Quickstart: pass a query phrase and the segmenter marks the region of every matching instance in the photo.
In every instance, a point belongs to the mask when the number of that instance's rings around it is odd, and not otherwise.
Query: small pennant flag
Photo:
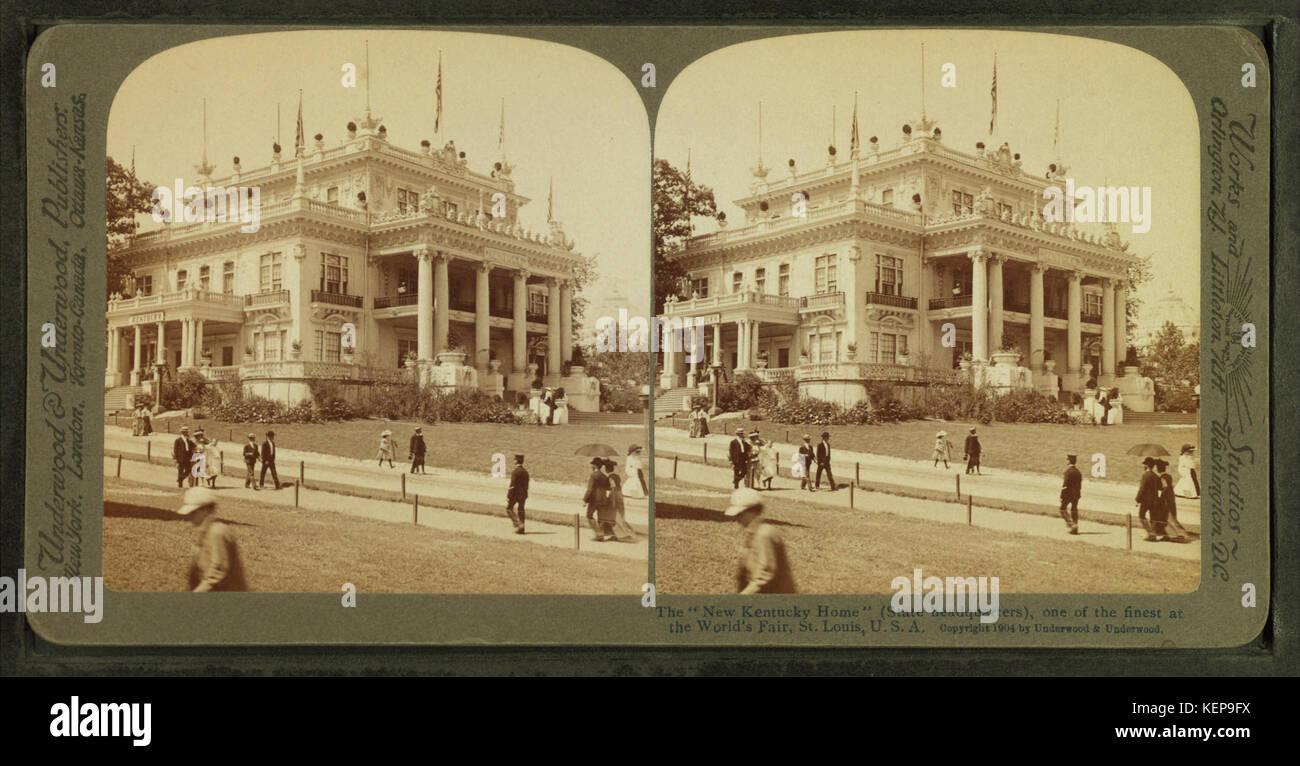
[[[997,60],[995,52],[991,91],[991,98],[992,104],[990,125],[989,129],[990,137],[993,133],[997,115],[997,71],[996,66]]]
[[[439,132],[443,105],[442,92],[442,54],[440,50],[439,54],[436,86],[436,104],[435,127],[435,133]]]
[[[851,131],[851,137],[850,144],[851,156],[856,155],[859,149],[859,137],[857,111],[857,94],[855,91]]]
[[[300,98],[298,108],[296,133],[295,142],[295,156],[301,155],[305,149],[305,142],[304,127],[302,111],[302,95],[300,90]]]

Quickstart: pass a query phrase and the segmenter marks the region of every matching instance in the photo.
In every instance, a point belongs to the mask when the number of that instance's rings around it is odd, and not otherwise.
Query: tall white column
[[[475,296],[475,365],[479,372],[484,374],[488,373],[490,356],[489,291],[489,277],[491,269],[491,264],[485,261],[480,263],[476,269]]]
[[[415,248],[413,253],[417,261],[417,354],[420,360],[431,360],[434,356],[434,292],[432,254],[428,246],[420,245]]]
[[[1115,373],[1117,377],[1122,376],[1124,364],[1128,354],[1127,317],[1127,288],[1125,282],[1117,281],[1115,285],[1115,308],[1114,312],[1115,332],[1115,356],[1116,364]]]
[[[737,353],[736,370],[748,369],[748,345],[749,337],[747,329],[747,322],[744,320],[737,320]]]
[[[915,356],[928,359],[931,352],[932,336],[930,323],[928,317],[928,309],[929,297],[933,294],[935,280],[934,265],[932,259],[925,259],[921,264],[919,272],[919,284],[916,292],[917,308],[917,339]]]
[[[120,359],[117,353],[118,349],[118,337],[121,331],[117,328],[110,328],[107,333],[106,354],[106,374],[111,375],[117,373]]]
[[[567,280],[560,282],[560,342],[561,362],[566,363],[572,361],[572,283]]]
[[[181,356],[178,368],[187,367],[191,365],[192,330],[192,319],[188,318],[181,319],[182,333]]]
[[[519,270],[514,273],[513,290],[513,298],[512,375],[518,375],[520,380],[526,384],[530,381],[525,381],[527,361],[527,318],[526,314],[528,297],[527,284],[529,273],[523,270]]]
[[[1003,271],[1002,267],[1005,257],[999,254],[992,254],[989,258],[988,272],[989,294],[989,342],[992,348],[1001,349],[1004,329],[1004,310]]]
[[[989,361],[988,313],[988,286],[986,268],[987,255],[982,251],[977,249],[970,254],[972,265],[972,355],[976,361]]]
[[[548,376],[559,376],[561,372],[561,350],[560,293],[559,280],[553,277],[547,279],[548,295],[548,327],[547,360]]]
[[[757,320],[751,320],[751,327],[752,339],[750,345],[750,368],[757,367],[761,347],[760,332],[760,322]]]
[[[713,342],[712,365],[717,366],[721,365],[721,322],[719,321],[713,325]]]
[[[193,359],[192,364],[198,365],[202,356],[203,346],[203,334],[204,320],[200,318],[195,320],[195,331],[194,336]]]
[[[164,365],[166,360],[166,347],[165,342],[166,334],[165,323],[160,321],[156,325],[157,333],[157,340],[155,360],[155,364],[160,365]],[[243,353],[241,348],[238,353]]]
[[[1067,317],[1067,370],[1070,380],[1069,387],[1073,390],[1080,390],[1086,381],[1081,380],[1082,350],[1081,335],[1082,287],[1082,271],[1072,271],[1069,278]]]
[[[1044,313],[1044,266],[1040,263],[1035,263],[1030,268],[1030,339],[1029,358],[1031,370],[1036,374],[1041,373],[1043,369],[1045,346]]]
[[[1100,370],[1098,377],[1098,383],[1102,386],[1109,386],[1114,384],[1115,360],[1115,303],[1114,285],[1111,279],[1103,279],[1102,284],[1102,326]]]
[[[434,293],[433,351],[434,355],[440,352],[445,346],[449,332],[449,256],[439,251],[432,257],[434,277],[433,283]]]
[[[140,384],[142,353],[142,326],[138,324],[134,326],[134,342],[132,366],[130,379],[132,387]]]

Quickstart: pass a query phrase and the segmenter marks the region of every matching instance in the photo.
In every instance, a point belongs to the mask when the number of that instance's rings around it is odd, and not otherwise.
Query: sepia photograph
[[[650,310],[650,254],[643,227],[649,205],[649,130],[642,104],[626,76],[590,53],[554,43],[469,33],[340,30],[267,33],[214,38],[169,49],[138,66],[117,92],[109,118],[103,553],[105,584],[117,590],[314,592],[440,593],[571,594],[638,593],[648,569],[648,354],[597,352],[591,329],[600,316]]]
[[[656,573],[662,593],[887,593],[924,575],[995,578],[1004,593],[1189,593],[1201,579],[1199,446],[1200,292],[1198,121],[1189,93],[1177,76],[1153,56],[1116,43],[1041,33],[913,30],[800,34],[735,45],[699,58],[672,82],[659,113],[655,136],[655,308],[684,343],[659,355],[655,379]]]

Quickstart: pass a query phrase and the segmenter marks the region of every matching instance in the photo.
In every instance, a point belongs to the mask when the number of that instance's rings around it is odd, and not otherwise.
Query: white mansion
[[[972,364],[983,379],[1002,387],[1031,386],[1050,395],[1083,390],[1092,376],[1100,386],[1119,386],[1130,409],[1152,409],[1134,368],[1120,369],[1127,352],[1125,308],[1127,268],[1137,260],[1112,225],[1099,237],[1082,233],[1074,224],[1045,222],[1041,214],[1045,187],[1065,185],[1065,169],[1058,159],[1045,174],[1030,175],[1005,142],[997,149],[978,143],[970,153],[945,146],[941,130],[923,117],[902,127],[900,145],[884,150],[876,137],[845,161],[830,148],[824,166],[802,171],[791,158],[784,173],[756,164],[749,196],[734,201],[746,212],[742,226],[719,219],[720,231],[690,239],[678,258],[688,277],[663,309],[669,318],[706,317],[704,363],[687,365],[688,354],[666,353],[661,391],[705,380],[705,362],[730,370],[753,370],[769,382],[793,376],[806,393],[848,404],[863,399],[868,380],[921,383],[958,380]]]
[[[214,179],[206,158],[196,169],[200,187],[259,187],[261,226],[246,234],[238,221],[173,222],[134,238],[124,255],[133,282],[108,302],[106,388],[129,394],[161,375],[194,368],[212,380],[240,378],[246,390],[290,403],[308,396],[308,379],[338,380],[350,387],[414,376],[440,386],[475,387],[498,394],[528,391],[538,376],[550,386],[565,386],[576,409],[597,409],[596,386],[577,368],[564,377],[572,349],[571,306],[574,269],[581,260],[557,222],[545,233],[525,231],[516,213],[529,200],[517,193],[504,153],[487,173],[474,172],[454,143],[413,151],[391,144],[385,127],[368,112],[348,127],[343,141],[328,148],[320,135],[282,162],[277,144],[267,166],[247,170],[236,156],[229,176]],[[348,346],[348,325],[355,329],[355,347]]]

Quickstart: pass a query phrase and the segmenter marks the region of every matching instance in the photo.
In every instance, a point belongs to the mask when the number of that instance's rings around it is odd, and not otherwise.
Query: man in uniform
[[[419,468],[418,473],[425,474],[425,457],[427,449],[422,432],[422,428],[417,427],[414,432],[410,440],[409,449],[409,458],[411,461],[410,473],[415,474]]]
[[[181,508],[176,513],[187,518],[198,529],[193,552],[193,557],[189,573],[189,588],[195,592],[220,591],[247,591],[248,587],[236,538],[230,526],[215,517],[216,495],[211,490],[201,487],[193,487],[186,490]]]
[[[764,506],[761,494],[754,489],[739,489],[733,492],[729,506],[725,511],[725,515],[736,519],[744,527],[745,531],[737,574],[737,591],[741,594],[791,594],[797,592],[782,537],[775,526],[764,521],[762,515]]]
[[[965,473],[969,475],[973,473],[978,475],[980,472],[980,456],[982,448],[978,437],[976,433],[976,428],[972,427],[969,432],[964,444],[964,451],[966,456],[967,462]]]
[[[739,488],[740,482],[747,476],[750,454],[750,448],[745,439],[745,432],[743,428],[738,427],[735,432],[735,438],[729,443],[729,460],[733,468],[733,489]]]
[[[1159,495],[1160,487],[1160,481],[1152,469],[1156,462],[1154,457],[1146,457],[1143,462],[1145,469],[1141,476],[1139,487],[1135,500],[1139,507],[1139,518],[1147,533],[1146,541],[1158,541],[1164,537],[1164,514]]]
[[[281,484],[279,480],[275,462],[276,454],[276,448],[274,443],[275,431],[267,431],[265,439],[261,446],[261,456],[262,466],[260,474],[260,485],[264,487],[267,470],[271,472],[276,490],[281,489]]]
[[[1078,535],[1078,504],[1081,494],[1081,487],[1082,475],[1076,466],[1077,456],[1070,453],[1067,457],[1067,465],[1063,477],[1063,484],[1060,494],[1060,506],[1059,511],[1067,526],[1071,535]],[[1067,506],[1071,507],[1067,514]]]
[[[802,443],[798,450],[799,458],[802,464],[801,489],[806,488],[810,493],[815,491],[813,484],[812,469],[815,459],[815,451],[811,443],[811,438],[809,434],[802,435]]]
[[[256,463],[259,457],[255,434],[250,432],[248,435],[248,441],[243,447],[243,457],[246,467],[246,477],[245,488],[252,488],[256,491],[258,487],[256,483],[255,470]]]
[[[514,457],[516,465],[511,474],[507,497],[507,513],[514,525],[516,534],[524,534],[526,521],[525,503],[528,495],[529,479],[529,474],[524,465],[525,456],[517,453]]]
[[[587,506],[587,519],[595,534],[594,540],[598,542],[614,539],[612,520],[605,521],[609,515],[608,502],[609,481],[603,470],[604,460],[598,456],[591,459],[592,473],[590,474],[583,501]]]
[[[177,478],[178,488],[184,487],[188,478],[191,487],[195,483],[191,474],[192,458],[197,445],[190,437],[188,426],[182,426],[180,434],[174,442],[173,451],[173,458],[178,470]]]
[[[824,470],[828,478],[831,491],[835,491],[837,487],[831,468],[831,450],[829,442],[830,438],[829,432],[823,432],[821,435],[821,442],[817,445],[816,453],[817,468],[815,486],[820,489],[821,478]]]

